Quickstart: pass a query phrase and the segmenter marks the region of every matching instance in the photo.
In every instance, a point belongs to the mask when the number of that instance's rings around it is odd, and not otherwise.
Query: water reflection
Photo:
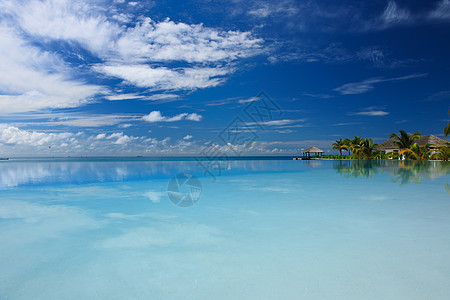
[[[370,178],[377,174],[387,173],[392,176],[391,181],[402,185],[410,183],[420,184],[425,179],[432,180],[450,174],[450,162],[420,161],[382,161],[376,160],[372,161],[354,160],[342,160],[340,161],[335,161],[333,165],[334,169],[341,175],[348,177],[361,177]],[[445,187],[450,196],[450,186],[446,182]]]
[[[10,161],[0,163],[0,189],[7,189],[27,185],[75,184],[80,184],[102,182],[110,182],[158,179],[168,180],[181,172],[188,172],[198,177],[209,177],[207,170],[214,173],[215,169],[205,170],[204,166],[195,161],[119,161],[82,159],[65,161],[61,159],[57,161],[44,160]],[[287,172],[310,168],[310,165],[300,165],[290,160],[271,160],[267,161],[261,160],[231,160],[225,162],[220,174],[213,174],[217,176],[269,171],[274,172]]]
[[[97,182],[103,182],[133,180],[152,178],[169,178],[181,168],[185,170],[192,167],[192,163],[188,165],[178,162],[87,162],[15,162],[0,164],[0,189],[11,188],[23,185],[54,184],[65,184],[63,183],[77,184]]]
[[[445,168],[441,165],[436,165],[428,162],[410,161],[406,161],[404,162],[400,162],[398,168],[394,170],[392,174],[395,177],[391,180],[395,183],[399,183],[398,182],[402,185],[406,184],[410,182],[418,184],[421,183],[422,179],[432,179],[440,177],[445,175]]]
[[[337,171],[340,175],[347,177],[363,177],[370,178],[379,173],[380,162],[378,161],[354,160],[356,161],[348,160],[342,160],[334,162],[333,166]]]

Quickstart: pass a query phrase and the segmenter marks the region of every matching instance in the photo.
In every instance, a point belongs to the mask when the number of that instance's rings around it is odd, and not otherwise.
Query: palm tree
[[[450,148],[447,146],[437,146],[434,150],[434,152],[431,157],[433,159],[437,159],[445,161],[448,161],[450,157]]]
[[[376,174],[380,173],[380,164],[376,162],[370,161],[361,160],[353,161],[341,161],[333,165],[334,169],[341,175],[348,177],[372,177]]]
[[[363,140],[361,136],[360,137],[356,136],[354,136],[354,137],[351,141],[352,144],[359,145],[362,140]]]
[[[444,130],[444,135],[447,136],[450,134],[450,123],[448,123]],[[449,117],[450,115],[450,108],[449,110]]]
[[[360,142],[360,144],[359,148],[360,154],[365,158],[363,159],[369,160],[373,159],[378,154],[376,150],[376,148],[377,144],[374,144],[372,139],[365,139]]]
[[[345,141],[342,140],[342,138],[338,140],[336,140],[336,142],[332,144],[334,150],[338,150],[341,156],[342,156],[342,150],[348,150],[346,146]]]
[[[405,149],[410,149],[413,144],[415,139],[416,139],[420,138],[421,134],[418,132],[408,135],[406,131],[402,130],[399,130],[400,134],[400,137],[399,135],[395,133],[391,133],[389,137],[390,138],[394,138],[396,139],[393,143],[398,146],[400,150]]]
[[[346,148],[342,148],[348,152],[348,155],[350,155],[350,152],[351,140],[347,138],[344,141],[344,147]]]
[[[406,163],[400,163],[398,169],[394,171],[393,175],[397,177],[391,181],[395,183],[399,181],[403,185],[412,182],[410,183],[420,184],[421,182],[422,176],[419,175],[422,173],[429,173],[429,165],[422,162],[416,161],[409,161]]]
[[[363,141],[362,137],[354,136],[354,138],[350,140],[347,139],[348,147],[352,153],[353,154],[355,155],[357,159],[360,159],[360,150],[362,139]]]
[[[424,146],[420,146],[416,143],[415,143],[411,146],[412,147],[407,149],[403,149],[399,151],[399,155],[401,155],[405,153],[409,154],[410,158],[421,161],[426,160],[428,160],[431,152],[430,148],[431,144],[427,144]]]

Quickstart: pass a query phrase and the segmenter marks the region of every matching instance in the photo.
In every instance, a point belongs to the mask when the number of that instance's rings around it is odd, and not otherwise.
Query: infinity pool
[[[0,299],[359,299],[448,299],[450,290],[450,162],[427,162],[422,164],[407,162],[248,160],[221,162],[125,160],[74,159],[70,160],[29,160],[0,162]]]

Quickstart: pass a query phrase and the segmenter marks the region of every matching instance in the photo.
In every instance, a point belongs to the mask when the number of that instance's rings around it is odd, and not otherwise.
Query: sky
[[[443,129],[449,121],[450,85],[450,0],[412,1],[374,0],[370,1],[216,0],[151,1],[103,0],[0,0],[0,157],[34,156],[118,156],[201,155],[209,157],[224,155],[293,155],[312,145],[333,152],[330,145],[339,138],[362,136],[380,143],[400,129],[443,137]]]

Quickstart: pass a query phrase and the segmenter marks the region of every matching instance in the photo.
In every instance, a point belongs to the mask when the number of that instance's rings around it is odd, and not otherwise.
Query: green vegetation
[[[450,164],[434,164],[430,162],[424,161],[407,160],[398,162],[385,160],[340,160],[334,162],[333,167],[337,172],[339,174],[346,177],[357,177],[368,178],[376,176],[376,175],[386,173],[392,176],[390,180],[394,183],[399,183],[402,185],[410,183],[420,184],[423,178],[434,178],[444,176],[448,176],[450,173]],[[450,194],[450,185],[446,182],[445,189]]]
[[[347,150],[348,152],[348,150],[346,142],[341,139],[338,140],[334,143],[332,145],[334,150],[338,150],[341,156],[342,156],[342,150]]]
[[[373,160],[396,159],[421,161],[428,160],[439,160],[448,161],[450,158],[450,143],[443,145],[438,145],[428,144],[424,146],[420,146],[414,141],[421,137],[421,133],[417,132],[410,134],[403,130],[399,130],[399,134],[393,133],[389,134],[389,139],[393,139],[393,145],[398,147],[399,151],[389,153],[385,153],[381,151],[377,144],[373,143],[374,140],[356,136],[352,139],[347,138],[343,140],[341,139],[337,140],[332,145],[334,149],[339,151],[340,155],[324,155],[320,158],[327,159],[340,159]],[[450,122],[445,129],[447,135],[450,128]],[[346,155],[342,155],[342,150],[345,150],[349,153]],[[312,156],[312,158],[319,158],[319,156]]]
[[[385,158],[380,151],[376,150],[377,144],[374,144],[372,139],[365,139],[361,137],[356,136],[352,139],[347,138],[344,140],[340,139],[333,143],[333,149],[340,151],[340,155],[325,155],[321,158],[332,159],[358,159],[356,160],[364,159],[368,160],[375,159],[383,159]],[[348,155],[342,155],[342,150],[346,150],[348,153]]]
[[[427,160],[430,158],[430,154],[434,151],[430,149],[432,144],[428,144],[424,146],[420,146],[416,143],[415,143],[409,148],[408,148],[400,150],[398,154],[400,155],[405,154],[403,153],[409,154],[412,159],[420,161]]]
[[[437,148],[436,146],[435,152],[431,154],[431,159],[436,159],[440,160],[447,161],[450,159],[450,148],[447,146],[438,146]]]
[[[412,134],[408,135],[406,131],[402,130],[399,130],[400,134],[400,135],[393,133],[390,134],[389,139],[394,138],[396,139],[393,143],[398,146],[400,150],[405,149],[410,149],[413,144],[415,139],[419,139],[421,135],[418,131]]]

